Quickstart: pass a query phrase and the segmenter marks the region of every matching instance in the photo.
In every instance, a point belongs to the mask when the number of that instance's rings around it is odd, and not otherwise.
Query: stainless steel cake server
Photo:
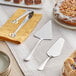
[[[36,49],[40,43],[41,41],[46,40],[51,40],[53,36],[52,33],[52,24],[51,20],[49,21],[38,31],[34,34],[34,37],[38,38],[39,40],[35,46],[32,51],[28,56],[28,57],[23,60],[25,61],[29,61],[31,58]]]
[[[11,37],[15,37],[17,33],[24,25],[31,17],[32,19],[32,17],[34,13],[32,10],[26,17],[21,24],[15,31],[16,32],[11,33],[10,35]]]
[[[59,38],[56,42],[49,50],[47,53],[48,57],[38,68],[39,71],[43,70],[46,64],[49,60],[49,59],[59,56],[61,53],[62,48],[65,40],[63,38]]]

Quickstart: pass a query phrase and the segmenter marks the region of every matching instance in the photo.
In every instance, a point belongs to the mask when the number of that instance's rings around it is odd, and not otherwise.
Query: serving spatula
[[[27,58],[24,59],[24,61],[29,61],[31,58],[36,49],[42,40],[51,40],[52,38],[52,25],[51,20],[47,22],[39,31],[34,34],[34,37],[38,38],[39,40],[35,46],[32,51]]]
[[[64,39],[63,38],[59,38],[56,42],[49,50],[47,53],[48,57],[38,68],[39,71],[43,70],[47,62],[52,58],[59,56],[61,53],[62,48],[64,43]]]

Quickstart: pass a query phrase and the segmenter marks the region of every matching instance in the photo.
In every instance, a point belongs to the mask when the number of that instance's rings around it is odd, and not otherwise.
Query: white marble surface
[[[55,2],[51,3],[50,4],[50,0],[46,0],[46,3],[44,4],[43,9],[39,10],[36,10],[34,9],[35,12],[38,12],[43,14],[43,18],[42,19],[39,23],[38,25],[26,41],[19,45],[11,44],[13,43],[8,43],[8,44],[10,47],[11,51],[15,57],[19,65],[26,76],[51,76],[49,75],[54,76],[60,76],[61,72],[61,69],[63,65],[63,63],[67,56],[68,57],[76,48],[76,41],[75,43],[76,39],[76,31],[69,30],[62,27],[55,23],[52,19],[52,8],[54,3]],[[27,56],[31,51],[35,45],[38,40],[39,39],[34,38],[33,35],[36,31],[40,29],[48,20],[50,20],[51,19],[52,21],[53,31],[53,40],[47,41],[49,40],[45,41],[46,40],[42,41],[42,42],[38,47],[35,53],[34,53],[32,58],[31,61],[26,63],[27,62],[23,62],[23,58],[26,57],[27,57]],[[37,68],[47,57],[46,53],[48,49],[52,46],[59,37],[63,37],[66,41],[65,40],[65,44],[63,48],[62,52],[60,56],[49,61],[46,66],[44,70],[40,72],[36,70],[38,69]],[[2,18],[1,17],[0,21],[2,24],[5,23],[6,20],[14,13],[17,8],[16,7],[0,6],[1,8],[0,7],[0,12],[4,11],[2,12],[4,13],[0,14]]]

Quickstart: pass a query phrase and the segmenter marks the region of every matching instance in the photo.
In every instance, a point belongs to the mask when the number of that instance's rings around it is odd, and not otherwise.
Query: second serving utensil
[[[32,18],[32,17],[34,13],[32,10],[26,17],[21,24],[15,31],[16,32],[11,33],[10,35],[11,37],[15,37],[17,32],[20,30],[29,19]]]
[[[39,40],[35,46],[32,51],[27,58],[24,59],[24,61],[29,61],[31,58],[36,49],[42,40],[51,40],[52,38],[52,25],[51,21],[52,20],[48,21],[49,22],[45,24],[38,32],[34,34],[34,37],[38,38]]]
[[[49,60],[49,59],[59,56],[61,53],[62,48],[64,43],[64,39],[63,38],[59,38],[56,42],[49,50],[47,53],[48,57],[38,68],[39,71],[43,70],[46,64]]]

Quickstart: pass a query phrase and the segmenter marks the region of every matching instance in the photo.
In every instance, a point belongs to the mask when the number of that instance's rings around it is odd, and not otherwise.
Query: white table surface
[[[53,21],[52,25],[53,27],[53,40],[51,41],[46,41],[48,42],[43,41],[41,44],[41,47],[39,45],[39,49],[36,51],[39,52],[37,51],[41,49],[45,51],[45,52],[48,51],[44,49],[48,49],[59,37],[62,37],[66,40],[65,45],[63,49],[63,51],[61,57],[57,58],[60,59],[60,63],[61,62],[59,66],[58,61],[56,61],[58,66],[61,68],[64,61],[66,58],[67,57],[76,49],[76,41],[75,43],[76,39],[76,31],[74,30],[70,30],[62,27],[58,25]],[[42,19],[38,25],[27,40],[26,41],[26,45],[28,46],[31,51],[32,49],[36,43],[37,41],[37,39],[33,38],[32,34],[34,33],[42,27],[48,20],[52,19],[51,14],[51,10],[52,10],[50,5],[50,1],[49,3],[50,0],[46,0],[46,2],[43,7],[44,8],[40,10],[36,10],[34,9],[35,12],[38,12],[43,14],[43,18]],[[1,24],[4,24],[6,20],[10,17],[11,17],[11,15],[15,12],[18,7],[14,7],[4,6],[0,5],[2,11],[3,9],[4,12],[2,13],[7,14],[2,16],[5,16],[1,19],[0,20]],[[54,67],[51,66],[51,68],[54,68],[52,69],[51,70],[51,74],[49,74],[50,72],[50,70],[49,71],[48,68],[51,69],[49,67],[49,65],[52,64],[53,60],[51,63],[49,61],[48,65],[46,66],[46,70],[43,71],[47,74],[45,76],[51,76],[49,75],[53,76],[60,76],[59,71],[58,73],[56,69],[55,71],[56,65],[54,66],[53,64]],[[43,60],[45,60],[47,56],[43,54],[44,56],[44,59],[43,58],[43,57],[41,58],[42,60],[37,59],[37,55],[35,58],[40,63],[36,66],[38,66],[42,61]],[[28,74],[25,76],[36,76],[36,74],[34,74],[30,73],[32,74]],[[17,52],[15,53],[16,52],[12,52],[16,55],[16,57],[20,54]],[[43,76],[45,75],[42,73],[42,75],[38,72],[36,73],[41,75],[38,76]],[[25,57],[27,56],[28,52],[26,52]],[[42,48],[43,46],[46,48]],[[22,67],[23,69],[25,68],[23,67]],[[56,74],[53,73],[56,72]],[[1,15],[1,10],[0,12]],[[28,43],[31,42],[30,44]],[[15,47],[14,45],[13,47]],[[17,55],[15,54],[17,53]],[[32,60],[31,62],[33,62]],[[35,54],[34,55],[35,57]],[[17,59],[18,61],[18,58]],[[60,66],[61,64],[61,67]]]

